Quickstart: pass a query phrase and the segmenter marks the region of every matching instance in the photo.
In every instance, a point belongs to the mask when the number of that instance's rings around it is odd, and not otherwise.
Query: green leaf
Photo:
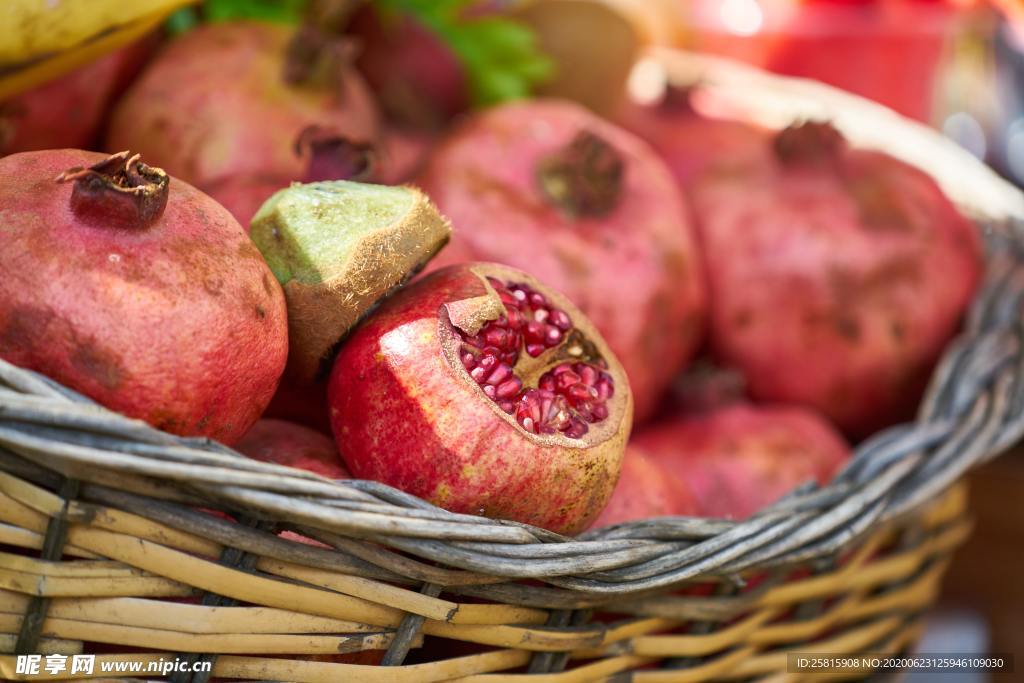
[[[174,36],[188,31],[198,25],[199,21],[199,17],[195,9],[190,7],[186,7],[178,10],[171,14],[166,20],[165,25],[167,32]]]
[[[240,19],[247,19],[283,23],[299,23],[308,0],[206,0],[203,5],[203,14],[207,21],[226,21]]]
[[[450,48],[466,69],[473,102],[479,107],[529,96],[535,86],[551,76],[553,65],[552,61],[538,49],[532,29],[506,15],[467,16],[467,10],[478,4],[478,0],[378,0],[378,6],[385,11],[409,14],[435,33]]]

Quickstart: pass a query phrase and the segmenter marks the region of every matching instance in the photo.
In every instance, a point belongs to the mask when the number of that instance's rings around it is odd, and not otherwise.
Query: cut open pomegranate
[[[508,518],[570,533],[584,528],[602,509],[616,480],[632,416],[632,397],[622,368],[591,324],[569,301],[520,271],[493,264],[464,264],[443,269],[397,293],[359,327],[341,349],[333,369],[329,389],[332,425],[342,454],[355,476],[383,481],[452,510]]]

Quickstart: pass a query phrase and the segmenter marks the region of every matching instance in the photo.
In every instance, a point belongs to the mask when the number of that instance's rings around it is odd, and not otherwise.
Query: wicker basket
[[[858,144],[879,146],[930,171],[983,228],[990,248],[988,276],[963,333],[947,352],[914,423],[895,427],[861,444],[852,463],[827,487],[806,486],[745,522],[667,517],[603,529],[572,539],[520,524],[449,513],[386,486],[366,481],[332,482],[306,472],[250,460],[212,442],[178,438],[112,413],[35,374],[0,362],[0,544],[0,640],[6,653],[79,653],[86,642],[102,644],[98,661],[179,657],[212,662],[213,677],[295,681],[588,681],[592,680],[689,681],[748,679],[799,680],[816,678],[790,669],[790,653],[900,652],[912,645],[952,553],[970,531],[961,477],[968,469],[1004,450],[1024,433],[1024,361],[1020,307],[1024,291],[1024,251],[1015,221],[1024,214],[1024,197],[947,140],[880,107],[818,84],[779,78],[724,62],[677,53],[656,56],[678,78],[720,90],[751,116],[777,125],[796,118],[828,116]],[[384,650],[380,666],[314,660],[309,656]],[[14,655],[0,656],[0,678],[16,680]],[[285,529],[322,541],[321,547],[277,535]],[[171,680],[205,681],[210,674],[178,673]]]

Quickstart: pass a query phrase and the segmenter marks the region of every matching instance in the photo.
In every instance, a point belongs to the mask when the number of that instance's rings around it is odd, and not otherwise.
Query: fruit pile
[[[113,409],[175,434],[212,437],[251,457],[306,469],[332,479],[359,478],[386,483],[454,512],[515,520],[566,534],[665,514],[744,519],[806,483],[826,484],[850,457],[852,443],[912,416],[933,367],[958,328],[981,275],[981,249],[975,230],[926,174],[880,152],[852,148],[828,122],[806,121],[775,132],[703,115],[691,92],[670,89],[657,104],[626,104],[598,113],[564,97],[525,98],[560,66],[539,53],[527,25],[488,9],[454,18],[425,8],[403,14],[360,3],[310,2],[295,24],[269,23],[210,9],[247,6],[210,0],[206,14],[191,9],[175,35],[147,38],[0,105],[0,345],[0,358],[37,370]]]

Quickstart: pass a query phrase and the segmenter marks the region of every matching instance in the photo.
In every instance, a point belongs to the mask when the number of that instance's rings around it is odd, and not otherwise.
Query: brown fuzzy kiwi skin
[[[310,383],[320,380],[327,372],[337,347],[352,329],[386,297],[398,289],[428,263],[448,242],[452,227],[421,190],[404,185],[403,190],[414,194],[412,204],[405,214],[388,224],[369,231],[354,242],[341,263],[333,264],[331,276],[319,282],[304,282],[294,277],[282,283],[288,307],[289,355],[286,374],[291,381]],[[253,221],[263,221],[262,230],[271,232],[282,225],[282,218],[274,212],[261,211]]]

